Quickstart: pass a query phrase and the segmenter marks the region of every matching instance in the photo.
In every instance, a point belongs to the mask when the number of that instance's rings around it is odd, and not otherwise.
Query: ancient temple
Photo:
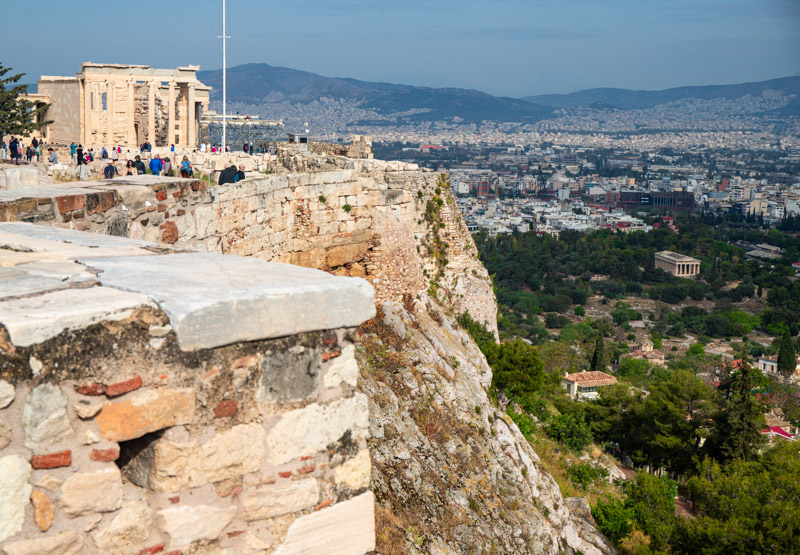
[[[44,118],[53,121],[43,132],[44,139],[53,143],[68,143],[74,141],[87,145],[119,145],[133,147],[148,140],[153,146],[169,146],[193,147],[198,144],[199,124],[202,111],[208,108],[210,88],[199,81],[195,75],[200,66],[187,66],[174,69],[155,69],[145,65],[104,64],[88,62],[83,64],[75,77],[43,76],[38,82],[38,94],[27,95],[31,101],[52,104]]]

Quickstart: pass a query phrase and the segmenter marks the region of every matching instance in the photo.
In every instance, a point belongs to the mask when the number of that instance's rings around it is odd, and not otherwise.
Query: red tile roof
[[[592,371],[590,372],[584,372],[569,374],[565,377],[566,380],[577,383],[582,386],[588,387],[593,386],[597,386],[612,385],[618,383],[615,377],[600,371]]]

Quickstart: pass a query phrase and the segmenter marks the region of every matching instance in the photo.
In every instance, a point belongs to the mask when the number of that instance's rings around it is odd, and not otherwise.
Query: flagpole
[[[227,69],[226,64],[226,40],[231,37],[226,36],[226,0],[222,0],[222,35],[220,38],[222,39],[223,65],[222,67],[223,71],[223,103],[222,126],[222,151],[223,153],[227,152],[227,138],[226,140],[227,123],[226,119],[227,113]]]

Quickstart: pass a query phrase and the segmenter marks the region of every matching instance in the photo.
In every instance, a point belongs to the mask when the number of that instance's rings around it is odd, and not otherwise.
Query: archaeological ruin
[[[42,129],[42,135],[48,143],[65,144],[76,141],[86,145],[119,145],[133,147],[147,141],[154,146],[170,146],[193,147],[197,145],[202,111],[208,108],[210,89],[197,79],[196,73],[200,66],[187,66],[174,69],[156,69],[146,65],[106,64],[87,62],[82,64],[75,77],[42,76],[38,83],[38,92],[26,96],[37,104],[51,104],[42,120],[54,122]]]

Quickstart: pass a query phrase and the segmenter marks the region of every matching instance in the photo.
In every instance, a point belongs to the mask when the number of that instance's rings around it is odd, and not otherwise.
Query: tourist
[[[135,175],[137,174],[137,170],[135,165],[133,161],[129,159],[126,164],[126,175],[129,176]]]
[[[101,150],[100,157],[104,160],[108,159],[108,152],[104,146],[103,146]]]
[[[16,137],[12,136],[9,145],[10,154],[12,162],[15,162],[18,166],[19,162],[19,143]]]
[[[107,179],[113,179],[117,172],[112,159],[108,159],[106,167],[104,169],[104,177]]]
[[[4,162],[7,158],[6,150],[7,146],[4,140],[0,136],[0,162]]]
[[[76,155],[77,165],[79,166],[87,163],[84,157],[84,153],[82,145],[79,144],[76,149]]]
[[[200,147],[200,151],[201,153],[205,153],[207,151],[206,147],[206,143],[205,142],[201,142]]]
[[[235,183],[236,181],[235,177],[237,172],[235,165],[230,165],[226,164],[224,169],[221,171],[219,179],[218,184],[221,185],[229,183]]]
[[[79,146],[73,142],[75,141],[71,142],[69,146],[70,150],[70,162],[72,163],[76,162],[76,154],[77,146]]]
[[[246,141],[243,146],[243,150],[245,154],[248,154],[249,148],[248,144]]]
[[[234,178],[234,182],[237,182],[245,179],[246,178],[244,170],[245,168],[244,164],[240,164],[238,169],[240,170],[235,174]]]
[[[163,167],[162,171],[164,176],[171,176],[172,172],[172,165],[171,161],[169,157],[165,157],[163,160]]]
[[[173,144],[171,144],[171,152],[175,152],[175,145]]]
[[[142,175],[146,174],[146,168],[139,155],[136,155],[134,165],[137,171],[137,175]]]
[[[182,177],[188,178],[193,176],[192,166],[188,158],[188,156],[184,155],[181,164],[181,168],[180,173]]]
[[[43,148],[43,144],[44,143],[40,142],[35,146],[34,145],[34,150],[36,158],[36,161],[39,162],[40,160],[41,149]]]
[[[58,164],[58,159],[57,152],[52,148],[48,148],[48,152],[50,153],[48,158],[48,162],[52,164]]]
[[[34,149],[36,149],[39,145],[39,141],[34,137],[31,144]]]
[[[33,146],[29,145],[26,150],[26,160],[27,162],[31,162],[35,152],[32,147]]]
[[[115,162],[119,161],[119,151],[118,147],[114,147],[116,148],[112,148],[111,155],[111,159]]]
[[[152,174],[159,177],[161,171],[163,167],[163,163],[158,155],[151,159],[149,166]]]

